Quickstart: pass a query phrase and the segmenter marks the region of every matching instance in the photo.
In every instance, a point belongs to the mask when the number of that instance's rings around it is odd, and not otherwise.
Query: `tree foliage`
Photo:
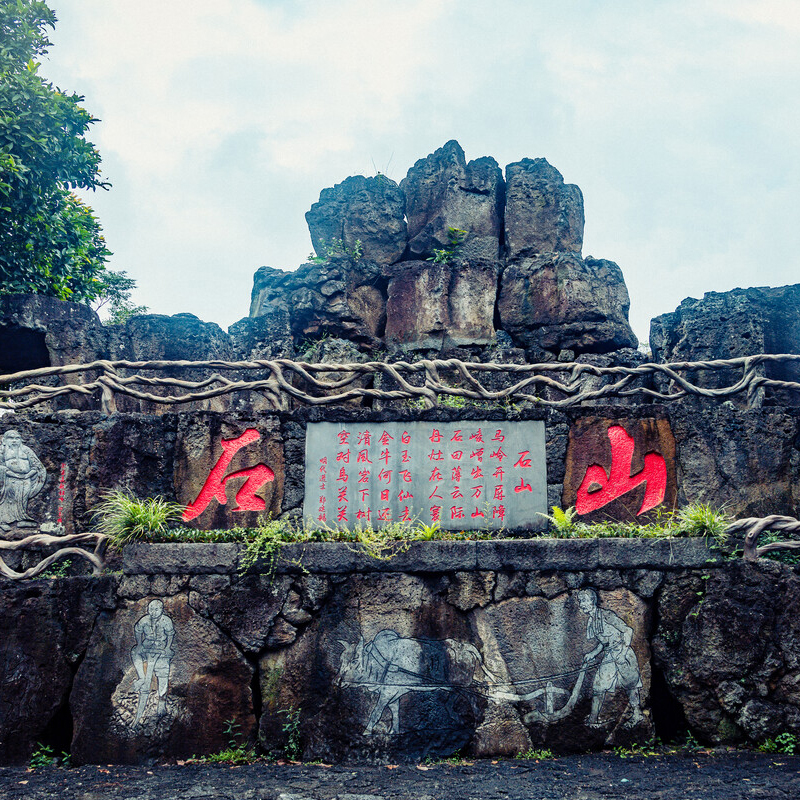
[[[86,303],[102,298],[122,300],[133,285],[130,278],[122,279],[105,268],[110,251],[106,248],[99,223],[91,210],[71,190],[108,188],[100,179],[100,154],[84,135],[95,120],[80,104],[85,98],[59,90],[40,76],[36,58],[45,54],[51,44],[47,35],[57,19],[46,3],[38,0],[0,0],[0,293],[38,293]]]

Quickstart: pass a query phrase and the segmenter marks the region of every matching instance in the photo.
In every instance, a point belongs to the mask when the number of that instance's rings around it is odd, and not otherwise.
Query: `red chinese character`
[[[438,499],[443,500],[442,496],[438,494],[438,491],[440,487],[438,485],[434,487],[433,491],[430,496],[429,494],[429,499],[437,498]]]
[[[451,457],[455,460],[461,460],[463,455],[463,451],[459,450],[457,450],[452,453]]]
[[[434,461],[441,461],[445,459],[441,450],[437,451],[432,450],[429,456],[429,460]]]
[[[441,506],[431,506],[430,509],[432,522],[440,521]]]
[[[413,498],[413,494],[403,489],[401,489],[401,490],[398,494],[398,499],[402,501],[406,499]]]
[[[451,492],[452,499],[463,498],[463,495],[458,486],[455,486]]]
[[[385,447],[389,444],[390,441],[394,440],[394,437],[389,434],[384,430],[381,435],[379,439],[380,444]]]
[[[344,467],[341,467],[338,475],[336,479],[337,481],[346,482],[348,481],[348,476],[346,471]]]
[[[358,483],[368,483],[370,476],[370,470],[360,470],[359,473]]]
[[[505,440],[505,436],[502,433],[500,429],[498,429],[495,434],[495,436],[490,440],[493,441],[502,442]]]
[[[364,449],[359,452],[357,458],[357,463],[372,463],[368,456],[368,450]]]
[[[381,501],[389,501],[389,497],[390,491],[389,489],[382,489],[380,492],[380,497]]]
[[[493,519],[498,518],[504,520],[506,513],[505,507],[502,505],[498,506],[494,506],[492,509],[492,515]]]
[[[470,458],[476,458],[480,463],[483,460],[484,448],[479,449],[471,452]]]
[[[451,519],[464,519],[464,514],[463,507],[459,507],[453,506],[451,509]]]
[[[318,520],[323,522],[327,521],[327,518],[326,513],[324,507],[319,510],[318,516]]]
[[[482,435],[482,429],[479,428],[477,432],[473,434],[470,435],[470,440],[474,440],[474,441],[482,443],[484,441]]]
[[[434,467],[431,474],[429,478],[429,482],[434,481],[442,481],[443,479],[440,471],[438,467]]]
[[[471,477],[476,480],[484,477],[482,471],[480,467],[473,467],[471,471]]]
[[[381,521],[391,521],[390,512],[390,508],[386,508],[379,510],[379,511],[377,520]]]
[[[532,488],[531,484],[527,483],[526,484],[522,478],[520,480],[520,485],[514,487],[514,492],[519,493],[525,491],[532,492]]]
[[[205,510],[214,498],[222,505],[227,504],[226,485],[229,480],[245,477],[245,481],[234,497],[237,507],[233,511],[263,511],[266,507],[265,501],[254,495],[265,484],[274,480],[275,474],[267,465],[261,464],[226,475],[226,471],[236,453],[244,447],[260,438],[260,433],[254,429],[249,429],[237,438],[221,441],[223,452],[209,474],[200,492],[194,502],[187,506],[182,516],[185,522],[197,517]]]
[[[388,449],[383,449],[385,450],[382,450],[378,461],[383,460],[386,465],[390,459],[390,455]]]
[[[407,521],[405,522],[411,521],[411,516],[409,508],[406,506],[403,510],[401,516],[401,521]]]
[[[340,445],[349,444],[349,439],[350,433],[346,431],[340,431],[337,435],[338,440]]]
[[[482,494],[483,490],[483,486],[474,486],[471,490],[471,496],[476,499],[480,498]]]
[[[577,492],[576,509],[579,514],[585,514],[600,508],[637,487],[642,483],[646,484],[645,494],[637,516],[661,504],[664,498],[667,484],[667,471],[665,459],[662,455],[652,452],[645,455],[643,469],[634,476],[630,476],[635,443],[622,426],[612,426],[606,431],[611,445],[611,466],[609,474],[599,465],[590,465]]]
[[[500,462],[507,456],[502,449],[502,447],[498,447],[498,448],[495,452],[491,453],[490,458],[497,458]]]
[[[457,466],[452,469],[451,474],[451,479],[456,482],[461,480],[461,466]]]
[[[462,442],[463,440],[463,435],[461,430],[457,430],[452,437],[450,441],[458,442]]]
[[[401,442],[406,445],[410,443],[411,439],[411,437],[409,433],[405,431],[404,431],[401,436]]]
[[[399,474],[404,482],[411,482],[412,480],[412,476],[409,470],[400,470]]]
[[[523,451],[519,453],[520,458],[518,460],[513,466],[523,468],[530,468],[532,465],[532,460],[528,457],[530,451]]]
[[[494,487],[494,494],[493,499],[498,500],[505,500],[504,490],[502,485]]]
[[[442,439],[441,433],[436,429],[434,429],[432,434],[429,438],[430,442],[436,443],[440,442]]]
[[[339,506],[337,512],[337,522],[347,522],[347,506]]]
[[[369,431],[363,431],[357,435],[357,444],[368,447],[371,443],[371,435]]]
[[[493,475],[493,477],[497,479],[502,481],[504,474],[504,469],[500,466],[499,466],[494,470]]]
[[[356,516],[357,520],[365,520],[370,521],[371,517],[371,509],[367,509],[366,511],[361,510],[357,511]]]
[[[337,453],[336,460],[337,462],[341,461],[349,464],[350,458],[350,450],[346,451]]]
[[[378,475],[378,480],[381,481],[385,480],[390,483],[392,470],[381,469]]]
[[[367,501],[367,498],[369,494],[369,489],[360,489],[356,491],[358,491],[360,495],[360,498],[362,503]]]
[[[347,488],[348,487],[344,486],[338,489],[338,502],[347,502]]]
[[[320,463],[323,464],[327,465],[328,461],[327,457],[323,457],[321,458],[320,459]]]
[[[485,514],[476,508],[474,512],[471,515],[472,518],[480,517],[484,517],[485,519]]]
[[[406,463],[410,462],[411,459],[408,450],[402,450],[402,454],[401,459],[402,463]]]

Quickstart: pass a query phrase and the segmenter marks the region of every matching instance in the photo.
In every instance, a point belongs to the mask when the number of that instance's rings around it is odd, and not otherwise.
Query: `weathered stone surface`
[[[774,288],[757,287],[721,293],[709,291],[701,300],[686,298],[675,311],[655,318],[651,321],[650,344],[655,362],[694,361],[725,359],[764,353],[800,354],[800,284]],[[692,380],[702,386],[712,388],[734,383],[741,374],[731,371],[711,372],[693,373]],[[773,379],[800,382],[800,363],[767,366],[764,373]],[[768,402],[793,405],[800,403],[797,392],[777,392],[768,388],[765,395]]]
[[[465,261],[443,264],[424,261],[407,261],[393,267],[388,287],[388,298],[386,308],[386,340],[407,347],[438,350],[445,346],[478,345],[491,343],[494,332],[494,309],[497,290],[497,263],[473,263]]]
[[[323,264],[305,264],[293,273],[262,266],[255,274],[250,307],[250,317],[267,316],[273,318],[281,337],[286,338],[282,320],[287,317],[296,343],[326,335],[352,340],[361,343],[372,343],[383,334],[386,307],[385,282],[380,267],[373,261],[352,261],[346,257],[335,257]]]
[[[522,258],[507,265],[502,274],[498,308],[501,327],[521,346],[536,347],[556,353],[568,349],[578,354],[607,352],[626,347],[636,347],[637,341],[628,323],[629,297],[621,270],[612,262],[593,258],[582,259],[576,252],[564,253],[548,253]]]
[[[583,197],[577,185],[564,183],[562,175],[543,158],[532,159],[527,158],[506,166],[505,242],[509,259],[549,252],[569,251],[579,254],[582,248],[584,224]]]
[[[293,358],[295,354],[294,340],[292,335],[290,314],[287,308],[272,306],[263,313],[257,308],[257,313],[233,324],[229,329],[233,350],[237,359],[248,360],[271,360],[279,358]]]
[[[42,579],[22,584],[4,582],[0,607],[0,661],[3,665],[3,679],[0,683],[0,762],[27,762],[37,742],[47,737],[59,737],[59,730],[54,725],[55,716],[65,708],[75,666],[84,651],[99,611],[114,609],[115,579],[108,577],[98,578],[76,577],[52,580]],[[69,742],[62,742],[65,750]]]
[[[447,230],[453,228],[465,231],[458,254],[470,261],[478,260],[497,261],[502,225],[502,211],[504,196],[504,184],[501,171],[494,158],[486,157],[466,163],[464,152],[456,140],[451,140],[426,158],[417,161],[399,186],[406,196],[406,213],[408,221],[408,248],[410,259],[423,259],[432,255],[434,249],[447,249],[452,245]]]
[[[283,452],[278,421],[273,417],[248,418],[198,414],[180,418],[175,450],[174,489],[179,503],[188,506],[183,519],[188,523],[208,529],[242,526],[254,527],[265,513],[276,516],[280,513],[284,479]]]
[[[400,259],[406,246],[407,230],[404,215],[405,200],[402,192],[395,182],[383,175],[374,177],[352,176],[331,188],[322,190],[320,198],[305,215],[314,248],[319,256],[326,257],[333,248],[354,252],[359,241],[364,258],[375,261],[380,264],[390,264]]]
[[[798,735],[800,728],[800,577],[789,567],[762,560],[753,565],[739,560],[724,569],[702,574],[697,573],[668,575],[659,596],[659,625],[653,645],[655,663],[663,672],[671,693],[678,700],[691,728],[705,741],[720,743],[746,739],[754,743],[787,732]]]
[[[249,687],[253,670],[229,639],[212,623],[198,615],[189,605],[184,594],[159,600],[143,600],[122,605],[113,616],[104,614],[99,617],[84,659],[76,675],[70,701],[74,723],[72,755],[77,763],[136,763],[157,755],[184,758],[196,753],[213,753],[229,745],[224,721],[235,719],[245,740],[253,732],[255,721]],[[137,656],[145,678],[137,685]]]
[[[676,471],[676,445],[668,420],[664,417],[645,419],[610,419],[588,416],[575,420],[570,429],[564,481],[563,508],[575,507],[582,521],[650,521],[658,508],[670,510],[676,507],[678,491]]]

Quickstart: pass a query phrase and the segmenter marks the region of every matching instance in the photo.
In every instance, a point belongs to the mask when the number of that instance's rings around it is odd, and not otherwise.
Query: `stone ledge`
[[[437,573],[478,570],[506,571],[515,570],[547,570],[580,571],[599,569],[651,568],[664,570],[701,567],[722,563],[722,556],[709,548],[704,539],[523,539],[504,540],[415,542],[407,549],[386,560],[375,559],[345,543],[313,543],[284,545],[276,569],[280,573],[298,573],[303,572],[337,574],[377,572]],[[238,571],[244,546],[234,543],[191,543],[145,544],[126,545],[123,556],[123,570],[126,575],[151,574],[229,574]],[[263,561],[253,566],[250,572],[268,572],[269,566]]]

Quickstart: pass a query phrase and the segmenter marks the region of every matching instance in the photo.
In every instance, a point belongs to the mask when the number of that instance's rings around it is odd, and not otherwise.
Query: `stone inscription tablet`
[[[400,521],[439,525],[450,530],[519,528],[542,529],[547,523],[537,512],[546,512],[546,469],[544,423],[540,421],[510,422],[471,421],[451,423],[408,422],[366,423],[311,423],[307,426],[304,517],[313,523],[336,528],[377,527]]]

